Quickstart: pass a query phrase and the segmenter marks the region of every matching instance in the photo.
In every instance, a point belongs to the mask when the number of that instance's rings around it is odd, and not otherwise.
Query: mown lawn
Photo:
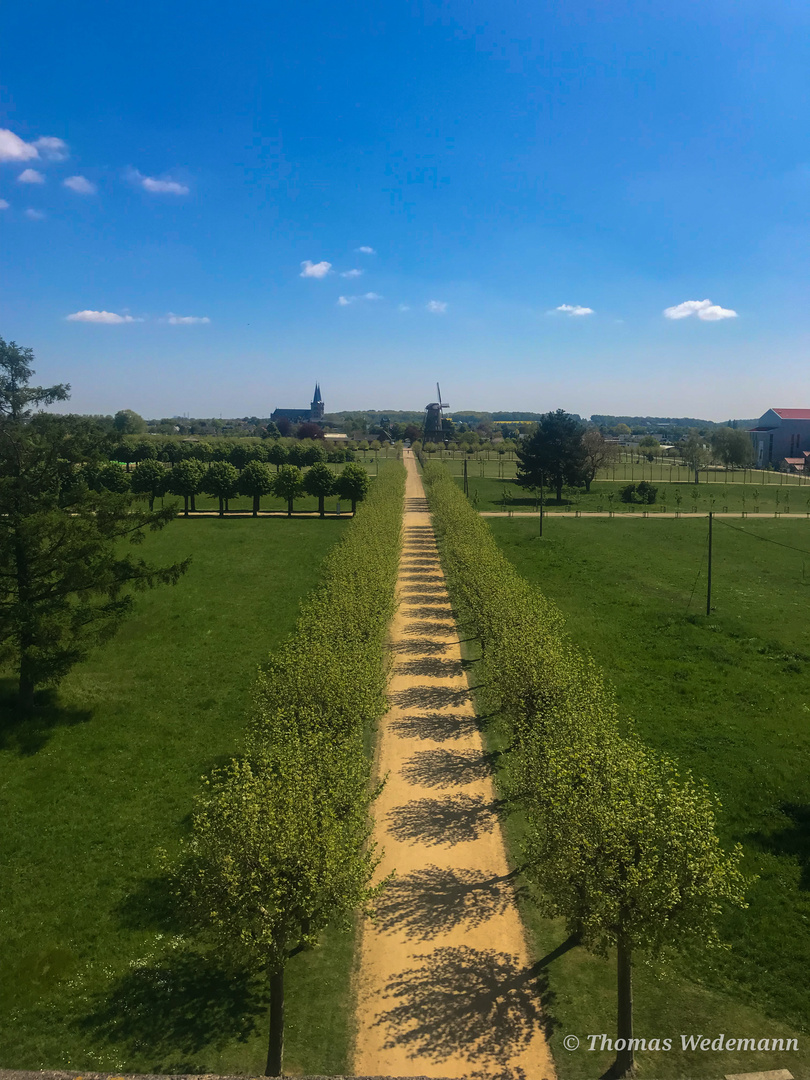
[[[747,873],[759,876],[749,889],[749,909],[727,916],[721,928],[728,952],[695,951],[677,961],[661,981],[641,965],[636,974],[637,1035],[645,1037],[687,1034],[770,1037],[807,1033],[810,1002],[810,633],[807,612],[810,584],[810,524],[802,521],[735,521],[738,531],[717,524],[714,531],[713,614],[706,618],[706,522],[693,520],[626,521],[551,519],[539,540],[536,520],[491,519],[495,539],[518,570],[558,603],[579,646],[591,652],[615,684],[622,713],[634,717],[643,738],[707,781],[724,803],[718,826],[725,844],[742,843]],[[564,1034],[609,1033],[614,1024],[615,990],[613,966],[576,948],[550,965],[550,1013],[560,1025],[554,1044],[564,1080],[597,1075],[611,1056],[565,1051],[559,1043]],[[795,1077],[810,1076],[810,1042],[799,1034],[800,1055],[648,1055],[642,1059],[646,1076],[716,1076],[731,1072],[788,1067]],[[565,936],[561,928],[525,910],[539,955],[552,950]],[[497,723],[489,736],[498,744]]]
[[[265,989],[179,937],[159,872],[158,848],[176,849],[203,774],[238,751],[257,664],[291,631],[300,601],[318,579],[320,561],[346,528],[348,520],[177,520],[146,543],[151,560],[169,562],[192,554],[192,568],[178,585],[138,596],[136,612],[113,641],[76,668],[33,724],[12,724],[6,695],[0,739],[0,792],[3,819],[0,971],[0,1064],[4,1067],[126,1071],[263,1072],[265,1051]],[[290,1072],[341,1072],[347,1055],[352,935],[334,933],[327,949],[296,958],[289,967],[287,1065]]]

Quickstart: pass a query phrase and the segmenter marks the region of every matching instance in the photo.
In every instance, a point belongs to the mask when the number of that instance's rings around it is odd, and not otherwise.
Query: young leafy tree
[[[286,463],[288,459],[288,454],[287,449],[281,442],[274,442],[268,450],[267,457],[268,462],[275,465],[277,473],[282,464]]]
[[[678,450],[687,466],[694,471],[694,483],[699,484],[699,469],[707,464],[710,456],[703,439],[696,430],[692,429],[677,445]]]
[[[121,469],[120,464],[113,462],[109,462],[101,465],[95,473],[95,482],[92,486],[97,491],[109,491],[122,494],[130,490],[130,479],[128,473]]]
[[[358,742],[338,741],[319,727],[319,717],[311,716],[308,723],[287,726],[259,758],[233,762],[209,784],[196,809],[185,862],[177,878],[182,896],[187,898],[200,919],[211,928],[220,947],[258,972],[266,973],[271,994],[266,1076],[282,1075],[284,1028],[284,978],[287,961],[299,952],[316,947],[320,933],[329,923],[348,921],[353,912],[365,910],[378,890],[369,884],[378,862],[371,839],[369,807],[377,792],[370,785],[367,761]]]
[[[273,479],[273,493],[278,497],[287,500],[287,517],[292,516],[294,499],[301,495],[304,491],[302,472],[296,465],[284,464]]]
[[[586,473],[585,449],[583,445],[584,425],[561,409],[542,415],[533,437],[523,441],[516,454],[518,462],[517,485],[531,489],[539,488],[543,480],[556,488],[557,502],[562,502],[562,489],[565,484],[575,485],[584,482]]]
[[[196,512],[195,497],[202,489],[202,485],[205,474],[205,467],[197,460],[189,458],[177,463],[170,472],[167,490],[184,498],[184,516],[188,517],[190,503],[192,511]]]
[[[242,494],[253,498],[253,516],[258,517],[261,496],[268,494],[273,490],[275,477],[269,465],[263,461],[254,460],[249,462],[241,473],[239,481],[239,490]]]
[[[0,417],[16,421],[28,416],[31,411],[30,406],[39,406],[51,404],[56,401],[66,400],[69,396],[70,386],[66,384],[59,384],[49,387],[32,387],[27,384],[34,373],[32,365],[35,359],[32,348],[18,346],[15,341],[7,342],[0,336]]]
[[[140,415],[129,409],[124,409],[117,412],[113,420],[114,429],[121,435],[140,434],[147,432],[147,425],[145,420]]]
[[[141,462],[136,466],[132,474],[130,483],[132,492],[136,494],[147,495],[151,512],[154,508],[154,499],[165,494],[169,477],[164,465],[155,460],[149,459]]]
[[[327,458],[327,452],[324,447],[315,443],[311,443],[305,447],[303,458],[303,465],[310,466],[320,463],[326,462]]]
[[[322,519],[325,515],[324,504],[325,498],[333,493],[336,488],[336,477],[324,462],[318,462],[309,469],[304,478],[304,488],[306,492],[318,498],[319,504],[319,514]]]
[[[268,423],[261,433],[261,437],[277,440],[281,437],[281,433],[277,425],[273,421],[269,421]]]
[[[227,461],[215,461],[207,468],[201,488],[206,492],[218,498],[219,504],[219,516],[222,517],[228,500],[237,494],[239,489],[239,470]]]
[[[546,726],[534,741],[523,741],[519,768],[528,828],[525,841],[528,877],[537,884],[542,909],[566,919],[568,928],[589,949],[602,954],[615,947],[617,960],[617,1041],[623,1041],[611,1072],[613,1078],[634,1075],[632,984],[633,957],[639,951],[655,957],[696,939],[704,947],[718,946],[717,917],[728,905],[745,906],[739,844],[730,854],[723,851],[715,830],[716,800],[688,775],[680,776],[674,763],[631,739],[623,739],[597,724],[581,723],[576,717],[573,723]]]
[[[187,567],[188,561],[158,568],[129,552],[122,544],[140,544],[147,530],[161,529],[175,516],[172,508],[152,513],[133,508],[131,495],[104,490],[94,491],[84,482],[82,466],[102,463],[99,432],[88,424],[67,423],[42,414],[24,423],[4,422],[0,432],[0,655],[17,667],[19,708],[28,714],[33,708],[36,687],[56,683],[97,643],[111,635],[132,607],[132,591],[176,582]],[[125,477],[120,467],[106,464]]]
[[[620,455],[620,449],[618,444],[608,442],[597,429],[592,428],[585,431],[582,437],[582,442],[584,450],[584,460],[583,475],[586,491],[590,493],[591,485],[600,469],[606,468],[618,459]]]
[[[352,507],[352,514],[356,513],[357,503],[365,499],[370,487],[370,479],[368,473],[364,467],[356,463],[351,463],[346,466],[337,478],[336,489],[341,498],[350,499]]]
[[[135,461],[135,449],[132,444],[123,440],[111,450],[110,455],[112,461],[124,463],[126,466],[126,471],[129,472],[131,464]]]
[[[148,460],[157,459],[158,455],[158,445],[154,439],[141,439],[134,445],[133,459],[136,463]]]
[[[727,466],[748,467],[754,463],[755,455],[751,439],[747,431],[728,427],[721,427],[712,433],[711,440],[712,451],[717,459]]]
[[[660,452],[661,446],[660,442],[652,435],[646,435],[638,442],[638,451],[645,456],[649,462],[654,461],[656,455]]]

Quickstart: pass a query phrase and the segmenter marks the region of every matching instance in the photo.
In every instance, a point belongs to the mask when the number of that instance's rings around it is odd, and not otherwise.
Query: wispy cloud
[[[9,208],[10,204],[4,199],[0,199],[0,210],[4,210]]]
[[[32,168],[26,168],[18,177],[18,182],[28,184],[45,184],[45,178],[43,174]]]
[[[401,302],[398,306],[398,311],[402,312],[406,312],[410,310],[410,305]]]
[[[667,308],[663,312],[664,317],[671,320],[678,320],[695,315],[702,321],[716,321],[737,317],[737,311],[726,309],[712,303],[709,299],[698,301],[692,300]]]
[[[437,314],[442,314],[446,313],[449,304],[446,302],[435,300],[431,300],[427,303],[426,308],[429,312]]]
[[[66,178],[63,182],[64,186],[76,193],[84,195],[91,195],[96,193],[97,189],[96,185],[81,175],[77,175]]]
[[[0,161],[11,161],[22,162],[39,158],[39,152],[35,146],[25,141],[8,129],[0,129]]]
[[[149,193],[154,194],[188,195],[190,190],[188,186],[172,179],[160,179],[143,175],[136,169],[131,169],[126,172],[129,180]]]
[[[68,321],[104,324],[118,324],[138,322],[142,322],[142,319],[137,319],[129,315],[122,315],[114,312],[91,310],[83,310],[71,314],[66,317]]]
[[[40,221],[45,219],[45,214],[42,212],[33,208],[29,208],[25,210],[25,216],[32,220]]]
[[[344,278],[356,278],[363,275],[364,270],[355,268],[347,271],[341,272],[340,276]]]
[[[322,261],[317,263],[312,263],[309,259],[301,262],[302,269],[300,275],[302,278],[310,278],[321,279],[327,276],[331,272],[332,264],[326,261]]]
[[[378,301],[384,299],[381,295],[374,292],[368,292],[364,294],[349,296],[340,296],[337,302],[339,306],[345,307],[359,301]]]
[[[41,137],[34,141],[33,145],[38,151],[41,157],[49,161],[61,162],[67,160],[69,153],[68,147],[65,141],[56,137]]]
[[[376,253],[375,249],[369,246],[363,246],[357,247],[354,252],[370,255],[375,255]]]
[[[189,316],[180,316],[170,312],[165,320],[172,325],[184,325],[209,324],[211,321],[209,317]]]
[[[555,308],[554,311],[577,317],[594,314],[594,309],[579,305],[562,304]]]

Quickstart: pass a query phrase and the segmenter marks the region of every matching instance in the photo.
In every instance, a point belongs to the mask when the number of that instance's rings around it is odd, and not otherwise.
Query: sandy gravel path
[[[378,920],[363,929],[357,979],[358,1003],[354,1070],[356,1074],[514,1080],[551,1080],[555,1074],[544,1033],[540,1002],[542,975],[530,965],[512,890],[488,760],[480,738],[422,483],[411,455],[406,452],[407,479],[404,546],[398,582],[400,604],[390,632],[395,664],[389,688],[390,710],[382,723],[378,743],[378,769],[388,780],[376,807],[376,839],[385,850],[382,873],[397,872],[379,908]]]

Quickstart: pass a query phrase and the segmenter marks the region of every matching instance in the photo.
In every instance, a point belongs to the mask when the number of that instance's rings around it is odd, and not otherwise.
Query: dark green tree
[[[147,425],[145,420],[138,414],[132,410],[127,409],[117,411],[114,417],[113,423],[116,431],[121,435],[141,434],[147,432]]]
[[[262,433],[262,438],[279,439],[281,436],[278,426],[271,420],[267,425]]]
[[[336,488],[336,477],[324,462],[318,462],[309,468],[304,478],[304,488],[306,492],[318,498],[320,518],[325,516],[324,504],[325,498],[333,493]]]
[[[326,462],[327,458],[327,453],[324,447],[317,444],[313,443],[306,446],[303,456],[303,465],[310,466],[320,463]]]
[[[538,489],[544,481],[556,489],[557,501],[562,502],[562,489],[565,484],[574,485],[583,483],[586,478],[586,453],[583,441],[585,425],[561,409],[541,415],[534,435],[522,442],[516,453],[518,463],[517,484],[528,489]]]
[[[41,406],[51,404],[56,401],[66,400],[69,396],[70,386],[66,384],[59,384],[49,387],[32,387],[27,384],[34,373],[33,367],[34,355],[32,348],[18,346],[15,341],[7,342],[0,336],[0,416],[15,421],[30,415],[30,406]]]
[[[253,498],[253,516],[257,518],[260,508],[260,501],[261,497],[273,491],[275,476],[268,463],[261,461],[250,461],[242,471],[239,481],[239,493]]]
[[[132,443],[122,440],[110,452],[111,460],[124,463],[128,473],[130,470],[130,466],[135,460],[135,449]]]
[[[281,442],[276,442],[269,448],[267,458],[268,462],[275,465],[277,473],[282,464],[286,463],[288,459],[288,454],[287,449]]]
[[[122,494],[130,490],[130,479],[127,473],[116,462],[107,462],[98,467],[95,473],[95,482],[92,486],[97,491],[109,491]]]
[[[36,688],[55,684],[97,643],[110,636],[132,608],[132,591],[177,582],[188,561],[158,568],[129,551],[128,545],[141,543],[147,530],[161,529],[175,516],[172,508],[152,513],[134,508],[131,494],[92,489],[84,482],[82,468],[94,460],[102,467],[98,433],[90,424],[84,430],[43,414],[24,423],[3,422],[0,433],[0,656],[17,668],[19,706],[26,714],[34,708]],[[119,466],[105,465],[127,479]]]
[[[736,429],[729,427],[721,427],[712,433],[711,440],[712,451],[715,457],[728,467],[740,467],[745,468],[751,466],[755,459],[755,452],[748,432],[742,429]]]
[[[206,471],[202,487],[204,491],[218,498],[219,504],[219,517],[223,516],[229,499],[238,494],[239,486],[239,470],[227,461],[216,461],[211,464]]]
[[[273,491],[276,496],[287,501],[287,517],[292,516],[294,499],[301,495],[304,491],[303,482],[303,476],[301,471],[296,465],[284,464],[273,479]]]
[[[149,459],[141,462],[135,468],[131,477],[131,489],[134,494],[140,494],[148,497],[150,511],[154,510],[154,502],[157,497],[161,497],[166,493],[169,476],[164,465],[157,461]]]
[[[152,439],[141,439],[135,444],[134,449],[133,458],[135,462],[140,462],[152,459],[157,459],[158,453],[159,445],[153,437]]]
[[[196,512],[195,497],[202,489],[202,485],[205,474],[205,468],[199,461],[190,458],[181,461],[175,465],[171,471],[167,488],[168,492],[184,497],[184,516],[188,516],[190,503],[192,511]]]
[[[341,498],[350,500],[353,515],[356,511],[357,503],[364,500],[370,488],[370,479],[367,471],[361,464],[351,463],[346,466],[337,478],[336,483],[336,489]]]

